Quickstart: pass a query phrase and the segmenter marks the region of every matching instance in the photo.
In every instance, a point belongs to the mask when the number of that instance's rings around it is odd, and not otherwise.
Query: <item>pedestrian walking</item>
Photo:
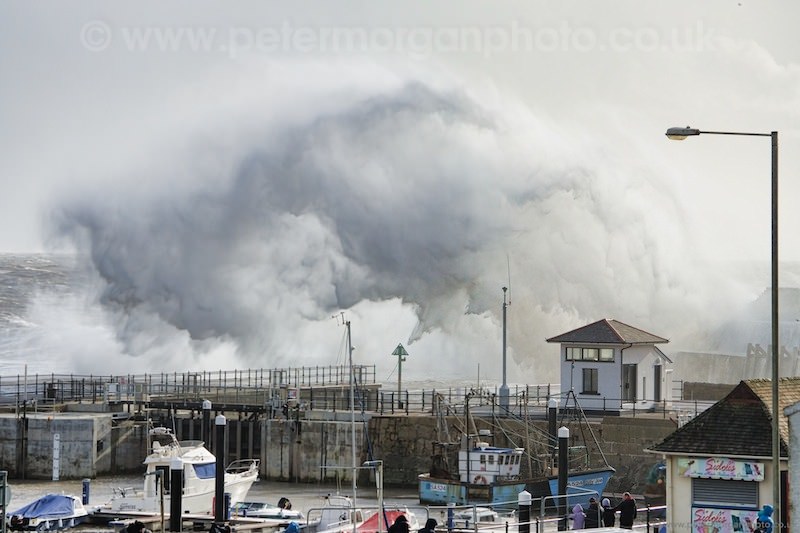
[[[623,500],[616,505],[614,509],[620,512],[620,516],[619,523],[621,528],[632,529],[637,512],[636,503],[635,501],[629,492],[623,492]]]
[[[604,527],[614,527],[616,514],[614,509],[612,507],[609,498],[603,498],[601,502],[602,508],[602,515],[603,523]]]
[[[579,529],[584,529],[585,523],[585,514],[583,510],[582,505],[578,503],[573,508],[570,517],[573,521],[573,525],[572,529],[576,530]]]
[[[589,501],[589,505],[585,513],[586,514],[585,521],[585,528],[598,528],[600,523],[600,510],[597,501],[594,497],[590,497]]]

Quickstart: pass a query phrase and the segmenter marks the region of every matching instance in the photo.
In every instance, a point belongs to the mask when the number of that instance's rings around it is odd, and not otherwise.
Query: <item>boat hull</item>
[[[544,498],[547,506],[555,505],[553,498],[558,492],[558,478],[554,477],[531,480],[505,481],[485,484],[477,484],[446,479],[433,478],[428,474],[421,474],[419,478],[419,492],[420,504],[445,505],[451,503],[458,505],[470,505],[481,504],[495,506],[517,506],[519,493],[526,489],[534,500]],[[615,471],[612,468],[570,473],[567,483],[568,506],[578,503],[588,506],[588,498],[594,494],[602,495],[609,480]]]
[[[186,490],[181,499],[181,508],[184,513],[214,514],[215,484],[213,479],[194,487],[190,491]],[[137,491],[130,495],[119,495],[113,498],[107,505],[107,510],[114,512],[140,512],[157,513],[162,510],[161,496],[146,496]],[[250,488],[257,478],[257,471],[250,474],[233,476],[226,475],[224,491],[230,495],[231,506],[244,500]],[[169,512],[170,506],[170,495],[165,495],[163,501],[163,508],[165,512]]]
[[[88,515],[77,516],[54,518],[27,519],[18,523],[10,522],[8,528],[15,531],[58,531],[73,528],[88,521]]]

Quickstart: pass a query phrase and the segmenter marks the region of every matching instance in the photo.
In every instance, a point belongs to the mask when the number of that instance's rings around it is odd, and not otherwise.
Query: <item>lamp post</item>
[[[675,127],[667,129],[666,136],[673,140],[682,140],[689,136],[704,134],[767,137],[771,138],[771,256],[771,310],[772,358],[771,362],[772,422],[773,503],[776,521],[782,528],[781,512],[780,467],[779,396],[779,360],[780,356],[778,288],[778,132],[764,133],[705,131],[688,127]]]
[[[502,287],[503,295],[502,315],[503,319],[502,342],[502,384],[499,391],[500,400],[499,402],[504,415],[507,414],[509,407],[509,388],[507,382],[507,376],[506,351],[507,343],[506,338],[507,328],[506,323],[508,303],[506,297],[507,291],[507,287]]]

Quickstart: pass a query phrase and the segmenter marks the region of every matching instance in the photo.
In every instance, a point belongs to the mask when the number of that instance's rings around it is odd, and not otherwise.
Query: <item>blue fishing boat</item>
[[[558,494],[558,475],[534,477],[521,476],[520,471],[524,450],[519,448],[501,448],[490,446],[485,442],[479,442],[469,450],[460,450],[459,455],[459,470],[457,479],[440,469],[434,473],[425,473],[418,476],[420,503],[436,505],[444,505],[451,503],[458,505],[469,505],[482,504],[496,507],[513,506],[522,490],[527,490],[534,499],[545,498],[553,505],[552,497]],[[568,472],[567,491],[570,506],[580,502],[588,505],[588,499],[593,495],[602,495],[608,482],[615,472],[611,466]]]
[[[502,433],[504,440],[518,443],[519,447],[498,447],[489,443],[493,438],[492,429],[486,428],[466,434],[454,441],[449,438],[449,425],[443,414],[459,411],[453,406],[446,406],[443,397],[437,395],[434,399],[434,411],[437,415],[437,433],[431,470],[418,476],[420,503],[436,505],[484,505],[510,508],[517,505],[519,494],[524,490],[530,493],[533,499],[543,499],[546,507],[555,507],[558,493],[558,440],[550,431],[544,431],[530,421],[508,413],[502,418],[493,416],[479,421],[484,425],[492,425]],[[570,507],[578,502],[587,507],[590,496],[601,497],[615,470],[608,463],[579,406],[570,407],[569,399],[575,402],[574,394],[569,394],[562,413],[570,419],[562,418],[561,425],[565,427],[571,425],[575,428],[571,445],[567,447],[567,502]],[[455,423],[460,428],[476,428],[476,423],[470,413],[469,401],[474,398],[492,403],[496,400],[493,396],[474,391],[466,395],[464,404],[465,422]],[[499,407],[494,403],[488,412],[495,412]],[[554,418],[548,421],[551,428],[557,425]]]
[[[433,412],[437,418],[437,430],[431,470],[418,476],[420,502],[424,504],[486,505],[496,508],[514,508],[521,492],[527,491],[547,507],[555,507],[558,494],[558,440],[556,436],[556,425],[577,429],[564,457],[567,473],[567,505],[581,504],[588,508],[589,497],[600,497],[615,471],[608,463],[572,390],[566,393],[561,411],[561,424],[557,424],[555,406],[547,411],[548,431],[543,431],[533,423],[528,409],[523,413],[513,413],[508,408],[508,390],[505,373],[507,288],[503,286],[503,385],[498,396],[483,389],[474,389],[465,395],[463,407],[448,405],[442,395],[433,396]],[[445,416],[462,413],[465,417],[454,425],[462,434],[456,441],[450,438],[450,423]],[[478,430],[470,408],[470,401],[478,401],[477,410],[487,414],[481,420],[483,428]],[[494,429],[499,430],[506,443],[512,443],[515,447],[497,447],[492,444]],[[511,425],[524,430],[516,433]]]

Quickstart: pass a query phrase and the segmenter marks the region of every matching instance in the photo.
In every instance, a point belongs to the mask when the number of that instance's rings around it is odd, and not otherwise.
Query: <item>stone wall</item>
[[[640,494],[645,492],[644,482],[650,469],[660,460],[660,456],[644,452],[644,449],[659,442],[678,428],[676,422],[670,419],[656,418],[605,417],[597,428],[606,458],[616,470],[606,489],[609,492],[620,492],[629,491]]]
[[[698,383],[696,382],[683,382],[683,400],[712,401],[719,401],[734,389],[739,384]]]
[[[0,440],[0,454],[4,469],[8,470],[11,477],[33,479],[52,479],[54,472],[54,449],[55,435],[59,437],[59,447],[58,478],[63,479],[76,479],[86,477],[95,477],[99,473],[108,471],[110,467],[110,454],[112,449],[111,428],[111,415],[67,415],[56,413],[31,413],[24,417],[8,416],[0,417],[0,425],[2,433]]]
[[[226,463],[236,458],[261,457],[261,479],[281,481],[348,484],[352,474],[352,428],[355,427],[358,466],[369,459],[367,450],[372,449],[372,458],[383,461],[385,486],[416,487],[417,475],[429,470],[436,433],[436,419],[428,415],[396,415],[374,416],[353,426],[347,413],[308,413],[308,418],[299,420],[228,420]],[[50,479],[52,472],[52,434],[58,431],[62,443],[60,478],[77,479],[102,475],[144,472],[142,462],[147,452],[147,432],[143,422],[126,421],[112,426],[111,413],[38,415],[29,417],[23,472],[19,466],[22,450],[18,430],[23,421],[14,416],[0,417],[0,461],[12,478]],[[633,491],[644,492],[644,481],[650,468],[659,461],[659,457],[644,452],[644,448],[659,442],[677,427],[670,419],[639,417],[608,417],[591,425],[609,464],[618,471],[606,489],[611,492]],[[179,439],[201,439],[200,419],[186,417],[175,420]],[[515,446],[502,432],[495,432],[494,444],[498,446]],[[518,422],[511,424],[511,430],[520,433],[533,430]],[[489,428],[489,421],[476,418],[477,429]],[[534,422],[537,431],[546,432],[546,421]],[[454,419],[448,419],[453,437],[457,436]],[[360,469],[362,481],[371,475],[369,469]]]
[[[338,480],[347,483],[351,473],[350,423],[345,421],[303,420],[299,437],[292,428],[292,423],[271,421],[265,429],[265,445],[262,470],[264,479],[314,482]],[[606,489],[610,492],[629,491],[644,493],[644,482],[650,469],[660,460],[659,456],[644,452],[645,448],[659,442],[678,427],[673,420],[656,417],[648,418],[607,417],[591,426],[609,463],[617,471]],[[384,486],[415,487],[418,474],[429,471],[436,435],[436,419],[430,416],[393,415],[389,416],[374,416],[368,421],[369,436],[374,458],[384,461]],[[367,459],[362,424],[357,424],[357,440],[360,452],[356,461],[359,465]],[[494,444],[498,446],[513,446],[503,434],[495,432]],[[321,479],[320,465],[340,466],[337,471],[330,470]],[[520,434],[525,431],[521,422],[509,424],[512,430]],[[535,424],[540,431],[546,431],[546,422],[540,421]],[[476,419],[478,429],[490,426]]]

